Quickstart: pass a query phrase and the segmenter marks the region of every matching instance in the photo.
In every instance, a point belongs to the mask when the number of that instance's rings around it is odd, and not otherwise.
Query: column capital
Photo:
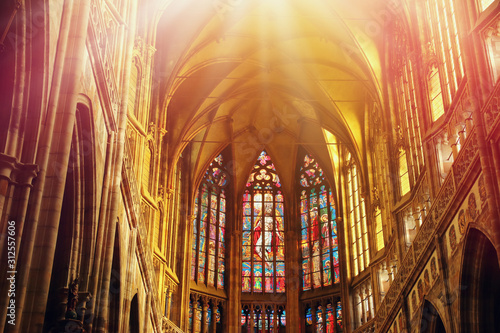
[[[190,215],[188,215],[187,218],[187,222],[189,227],[193,226],[194,222],[196,219],[196,215],[192,214]]]

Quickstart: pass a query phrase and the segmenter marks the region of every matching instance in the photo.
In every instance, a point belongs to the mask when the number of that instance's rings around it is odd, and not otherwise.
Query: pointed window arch
[[[225,238],[226,216],[226,189],[228,182],[228,175],[226,170],[223,165],[223,156],[219,154],[210,165],[205,174],[196,195],[194,212],[195,218],[193,234],[192,251],[191,276],[191,280],[203,283],[210,287],[214,287],[220,289],[224,289],[225,257]]]
[[[305,155],[303,164],[300,169],[300,184],[302,188],[300,199],[301,227],[302,268],[303,286],[303,291],[329,286],[340,281],[337,231],[336,216],[336,208],[331,189],[324,177],[323,171],[311,155]]]
[[[265,293],[285,293],[284,228],[283,196],[280,181],[270,157],[266,152],[262,151],[248,179],[243,197],[242,257],[242,292]]]
[[[370,260],[368,237],[367,219],[365,201],[361,193],[361,181],[356,162],[352,154],[347,151],[345,161],[346,174],[345,174],[347,201],[347,219],[346,228],[350,229],[350,245],[353,273],[355,277],[369,266]]]

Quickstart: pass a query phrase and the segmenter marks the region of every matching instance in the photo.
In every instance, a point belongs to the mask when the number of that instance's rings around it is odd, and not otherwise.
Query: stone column
[[[199,323],[198,325],[198,302],[196,298],[193,298],[192,322],[191,331],[192,333],[197,332],[199,332],[198,327]]]
[[[250,309],[249,318],[249,324],[250,332],[254,332],[255,323],[254,322],[254,312],[255,310],[253,305],[251,305],[249,311]]]
[[[312,319],[313,332],[316,332],[317,330],[317,320],[316,311],[316,307],[315,305],[311,305],[311,309]]]
[[[265,331],[266,325],[266,309],[262,307],[261,310],[262,308],[260,320],[262,327],[262,331]]]
[[[83,67],[90,7],[90,0],[76,3],[63,13],[64,28],[68,30],[60,32],[63,36],[67,34],[67,38],[60,39],[62,52],[56,55],[56,62],[62,57],[62,64],[64,75],[64,81],[60,89],[55,108],[50,107],[48,124],[50,128],[43,132],[49,132],[48,147],[50,147],[46,156],[52,163],[47,162],[41,170],[47,181],[41,189],[41,193],[39,210],[35,210],[34,215],[40,214],[34,218],[36,227],[35,233],[30,236],[35,239],[27,253],[28,265],[23,266],[23,271],[29,271],[29,276],[36,277],[26,282],[25,277],[18,286],[22,293],[16,300],[18,307],[16,321],[20,324],[9,328],[14,332],[30,332],[43,325],[50,284],[61,211],[65,189],[66,179],[76,114],[77,99],[79,91],[80,77]],[[65,54],[66,46],[71,52]]]
[[[278,312],[279,307],[276,305],[274,305],[273,308],[273,332],[278,332],[279,325]]]
[[[188,215],[185,228],[182,233],[186,242],[179,247],[182,249],[181,258],[183,254],[184,257],[181,263],[182,269],[182,274],[181,281],[177,290],[176,295],[177,299],[180,300],[180,305],[172,315],[173,319],[178,318],[180,323],[180,327],[183,331],[188,326],[189,320],[189,310],[188,310],[190,294],[190,279],[192,238],[193,228],[193,224],[196,217],[195,215]]]
[[[217,300],[213,300],[213,304],[211,322],[211,327],[209,328],[210,332],[210,333],[214,333],[216,332],[217,322],[216,324],[217,316],[217,310],[219,305],[219,301]]]
[[[370,309],[370,319],[374,317],[374,305],[373,298],[372,289],[371,285],[368,285],[368,305]]]
[[[209,301],[207,297],[203,297],[202,300],[202,319],[201,332],[204,333],[208,333],[208,325],[207,323],[208,315]]]
[[[169,320],[170,318],[171,306],[171,302],[173,291],[173,290],[170,286],[168,289],[167,287],[165,306],[165,315]]]
[[[321,302],[322,310],[322,318],[324,331],[326,332],[326,326],[327,320],[326,322],[327,317],[326,313],[327,305],[327,301],[322,300],[324,301]]]
[[[356,305],[354,310],[355,318],[355,326],[352,328],[355,329],[363,324],[363,318],[362,301],[362,297],[360,293],[359,289],[355,291],[355,297],[354,295]]]

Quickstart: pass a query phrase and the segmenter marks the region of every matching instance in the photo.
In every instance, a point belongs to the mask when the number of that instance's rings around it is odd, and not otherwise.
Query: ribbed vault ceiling
[[[174,163],[182,151],[191,143],[189,160],[193,164],[194,176],[198,181],[215,155],[232,143],[232,156],[236,188],[242,188],[261,149],[265,148],[273,159],[285,188],[293,183],[298,147],[303,146],[319,160],[327,175],[333,180],[333,172],[322,130],[324,128],[334,133],[342,144],[351,145],[356,153],[364,152],[365,115],[374,105],[381,102],[381,64],[379,47],[382,43],[382,22],[377,21],[376,14],[385,12],[386,1],[372,0],[256,0],[212,1],[185,0],[172,2],[167,8],[159,24],[156,60],[162,81],[160,106],[165,113],[170,146],[170,162]]]

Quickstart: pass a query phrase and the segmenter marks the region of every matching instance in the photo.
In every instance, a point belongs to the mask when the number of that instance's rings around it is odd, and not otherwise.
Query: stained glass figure
[[[220,307],[219,305],[216,309],[216,324],[220,324],[222,319],[222,316]]]
[[[206,325],[208,325],[205,327],[211,327],[212,321],[212,306],[208,306],[207,311]]]
[[[312,318],[312,314],[311,309],[309,306],[306,310],[305,321],[306,319],[306,326],[311,326],[313,322]]]
[[[195,201],[194,214],[196,218],[194,222],[193,231],[192,253],[191,266],[191,280],[196,281],[218,289],[224,289],[225,263],[225,238],[226,216],[226,187],[228,183],[229,176],[223,164],[223,156],[219,154],[210,165],[206,172],[195,197]]]
[[[342,310],[342,306],[340,300],[338,303],[337,301],[336,313],[337,327],[339,332],[343,332],[343,323]]]
[[[242,258],[242,291],[258,293],[285,293],[284,232],[284,210],[283,195],[281,191],[281,184],[274,165],[267,153],[263,151],[260,155],[248,179],[243,197]]]
[[[323,310],[321,305],[317,307],[316,314],[316,332],[319,333],[323,333],[324,331],[323,314]]]
[[[334,310],[331,303],[328,303],[326,309],[326,333],[334,333],[335,331],[335,325],[336,323]]]
[[[299,181],[302,187],[300,199],[301,227],[302,271],[303,282],[302,286],[304,291],[329,286],[340,281],[339,271],[338,246],[336,216],[336,208],[332,191],[324,177],[324,174],[318,163],[310,155],[306,155],[303,164],[300,169],[300,177]]]
[[[286,327],[286,311],[284,309],[280,308],[279,311],[279,318],[278,323],[279,321],[279,326]]]

